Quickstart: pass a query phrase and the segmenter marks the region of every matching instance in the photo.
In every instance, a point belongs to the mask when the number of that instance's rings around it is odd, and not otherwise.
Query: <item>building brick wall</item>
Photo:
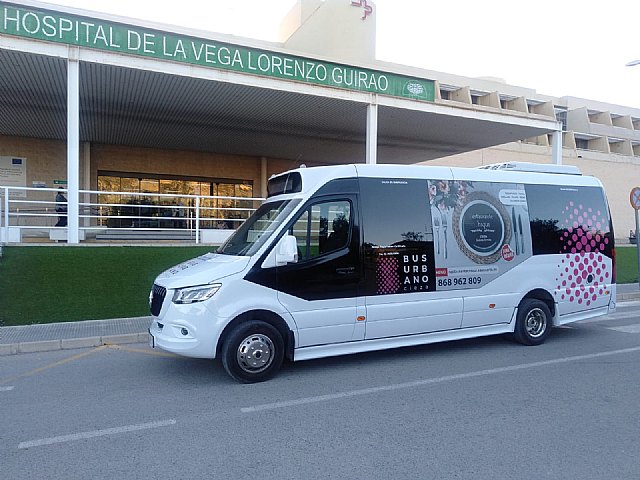
[[[54,180],[66,180],[66,143],[62,141],[0,135],[0,156],[13,156],[26,158],[27,187],[31,187],[34,181],[45,182],[47,187],[54,188]]]

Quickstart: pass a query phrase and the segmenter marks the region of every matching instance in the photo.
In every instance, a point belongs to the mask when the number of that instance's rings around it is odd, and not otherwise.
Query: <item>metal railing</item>
[[[143,192],[139,193],[90,190],[79,190],[78,220],[80,239],[103,240],[188,240],[198,243],[220,243],[219,241],[207,242],[207,239],[224,239],[252,214],[264,199],[251,197],[210,196],[174,193],[169,194]],[[23,242],[23,237],[32,239],[45,238],[55,240],[66,239],[68,195],[67,189],[0,186],[0,243]],[[55,201],[58,194],[64,195],[64,201]]]

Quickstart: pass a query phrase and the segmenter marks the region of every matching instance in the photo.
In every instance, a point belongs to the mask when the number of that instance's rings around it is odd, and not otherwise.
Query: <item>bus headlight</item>
[[[177,289],[174,293],[172,301],[177,304],[189,304],[204,301],[212,297],[220,288],[221,284],[217,283],[215,284],[211,284]]]

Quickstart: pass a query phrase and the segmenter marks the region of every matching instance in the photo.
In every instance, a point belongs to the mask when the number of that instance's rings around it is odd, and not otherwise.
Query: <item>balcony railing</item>
[[[197,243],[222,243],[259,205],[263,199],[250,197],[211,196],[183,194],[138,193],[89,190],[80,190],[78,209],[79,238],[86,241],[136,241],[179,240]],[[67,189],[0,186],[0,242],[5,243],[45,240],[67,240]],[[60,193],[65,196],[64,201],[56,201],[56,196]]]

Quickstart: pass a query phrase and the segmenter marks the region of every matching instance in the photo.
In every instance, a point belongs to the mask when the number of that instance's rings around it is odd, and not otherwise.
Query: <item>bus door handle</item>
[[[339,275],[351,275],[355,273],[355,267],[345,267],[343,268],[336,268],[336,273]]]

